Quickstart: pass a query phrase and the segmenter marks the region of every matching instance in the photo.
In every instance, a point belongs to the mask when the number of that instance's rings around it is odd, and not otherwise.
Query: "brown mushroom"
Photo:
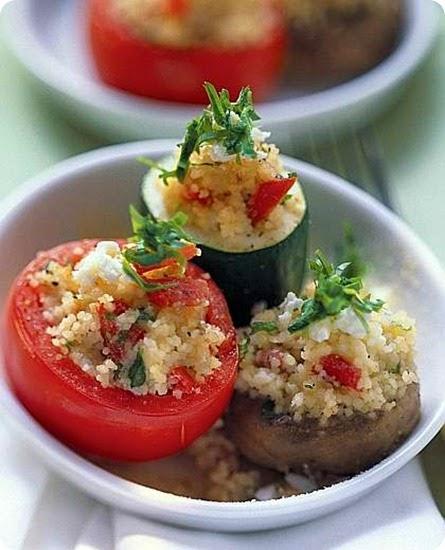
[[[331,417],[324,426],[316,418],[306,417],[296,423],[289,415],[273,413],[273,407],[269,407],[270,402],[252,398],[237,392],[232,401],[227,417],[227,426],[228,432],[242,454],[256,464],[281,471],[309,469],[340,475],[351,475],[362,471],[378,462],[387,456],[404,441],[417,424],[420,414],[419,388],[417,384],[411,384],[393,409],[386,411],[379,411],[372,415],[356,414],[351,417],[341,416]]]

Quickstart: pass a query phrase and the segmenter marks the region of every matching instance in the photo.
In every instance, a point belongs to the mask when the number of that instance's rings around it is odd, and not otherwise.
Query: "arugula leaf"
[[[362,297],[360,293],[363,288],[362,278],[358,276],[351,277],[349,273],[350,263],[343,263],[335,267],[321,251],[317,251],[313,260],[308,263],[314,274],[316,288],[314,297],[306,300],[303,304],[300,315],[288,328],[289,332],[293,333],[303,329],[315,321],[321,320],[329,316],[335,316],[348,307],[352,308],[367,330],[365,314],[380,310],[385,303],[380,300],[371,300],[370,295]]]
[[[350,264],[347,270],[346,275],[350,277],[364,277],[369,269],[367,263],[363,260],[352,226],[348,221],[343,224],[343,241],[339,248],[337,257],[342,261]]]
[[[205,82],[204,87],[209,99],[209,106],[203,110],[202,114],[188,124],[183,141],[180,145],[180,154],[176,168],[170,171],[165,169],[157,163],[148,159],[140,159],[145,165],[159,170],[161,179],[167,184],[169,178],[177,178],[180,182],[184,181],[190,166],[190,159],[193,152],[198,151],[202,145],[210,143],[219,143],[225,147],[228,155],[242,156],[255,159],[257,155],[252,134],[254,123],[261,119],[254,109],[252,92],[249,87],[243,87],[236,102],[231,102],[228,91],[223,89],[219,93],[211,83]]]
[[[130,379],[130,384],[132,388],[139,387],[143,385],[146,381],[146,371],[144,362],[142,354],[140,349],[137,354],[136,358],[132,365],[131,365],[129,370],[128,375]]]

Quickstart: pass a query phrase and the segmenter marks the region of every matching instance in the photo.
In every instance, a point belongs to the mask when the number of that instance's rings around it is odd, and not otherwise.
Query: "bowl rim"
[[[328,115],[357,105],[372,98],[378,97],[406,80],[416,69],[431,49],[437,36],[439,28],[434,3],[421,0],[404,0],[406,8],[405,32],[391,54],[372,69],[346,82],[303,96],[285,99],[275,99],[256,105],[264,120],[271,125],[279,125]],[[84,105],[104,113],[109,112],[132,117],[149,115],[153,120],[173,122],[179,119],[184,123],[197,114],[199,106],[141,98],[107,86],[70,69],[42,44],[37,28],[33,26],[31,13],[36,0],[20,0],[4,7],[8,21],[5,30],[8,43],[19,60],[32,75],[64,96],[81,101]]]
[[[358,497],[375,486],[403,466],[423,449],[440,429],[445,421],[445,399],[431,415],[431,419],[418,434],[412,435],[391,455],[368,470],[338,484],[310,493],[267,501],[230,502],[226,503],[207,501],[165,493],[121,478],[92,463],[64,445],[51,435],[26,411],[1,377],[0,382],[0,408],[4,408],[6,420],[11,422],[20,435],[31,444],[47,464],[87,492],[120,507],[143,514],[149,505],[151,515],[161,514],[167,511],[182,519],[172,521],[176,523],[204,514],[210,519],[225,519],[232,520],[241,513],[261,518],[307,512],[322,507],[331,507]],[[170,150],[177,142],[173,140],[154,140],[105,147],[72,158],[62,162],[28,181],[0,202],[0,233],[22,203],[31,201],[41,193],[57,187],[59,183],[82,172],[87,172],[97,167],[128,160],[144,154],[159,156]],[[392,225],[406,240],[408,246],[419,256],[445,298],[445,274],[439,262],[428,248],[402,220],[371,196],[335,175],[309,164],[283,155],[284,163],[299,172],[300,176],[320,180],[333,191],[341,193],[352,203],[374,212],[375,216]]]

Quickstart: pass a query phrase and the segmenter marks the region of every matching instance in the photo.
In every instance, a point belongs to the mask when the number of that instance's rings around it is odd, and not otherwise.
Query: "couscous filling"
[[[306,205],[302,190],[294,174],[288,174],[283,166],[278,149],[275,145],[267,143],[270,133],[262,132],[253,122],[258,118],[253,109],[250,90],[244,90],[236,103],[230,103],[224,92],[219,95],[208,85],[207,90],[212,104],[200,118],[192,122],[176,156],[176,170],[168,171],[164,166],[156,180],[154,192],[162,197],[166,217],[172,217],[179,209],[188,215],[187,229],[198,241],[215,248],[230,252],[245,252],[272,246],[286,238],[301,223],[306,211]],[[186,157],[183,151],[189,151]]]
[[[268,36],[276,23],[276,13],[270,0],[244,0],[240,3],[236,0],[225,0],[221,2],[210,0],[113,0],[113,8],[117,17],[128,25],[135,35],[150,42],[167,46],[183,48],[206,45],[225,47],[247,46],[261,42]]]
[[[372,301],[364,292],[358,278],[346,277],[346,263],[335,270],[320,256],[313,297],[301,299],[291,292],[278,308],[261,311],[254,316],[250,328],[242,334],[240,347],[243,356],[236,388],[254,398],[270,400],[276,412],[290,414],[297,421],[302,419],[305,415],[318,418],[323,422],[336,415],[351,416],[356,413],[368,414],[392,409],[404,395],[409,385],[418,382],[414,362],[415,324],[404,312],[393,313],[379,301]]]
[[[83,371],[92,376],[105,387],[112,386],[119,387],[140,395],[149,394],[164,395],[171,391],[179,399],[186,387],[200,382],[209,374],[221,365],[216,352],[225,338],[221,330],[205,321],[208,301],[191,307],[182,306],[159,308],[150,304],[144,291],[124,272],[122,252],[118,243],[111,241],[102,241],[76,265],[62,265],[51,261],[45,269],[32,275],[31,284],[39,288],[45,319],[49,324],[47,331],[52,337],[52,343],[75,362]]]

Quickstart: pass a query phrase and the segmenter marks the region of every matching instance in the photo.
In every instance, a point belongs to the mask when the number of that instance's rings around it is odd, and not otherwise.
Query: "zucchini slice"
[[[244,326],[250,322],[252,307],[259,302],[266,302],[269,307],[277,306],[285,297],[289,291],[300,292],[305,272],[309,222],[307,205],[303,218],[287,237],[271,246],[246,252],[232,252],[211,247],[205,244],[201,235],[197,235],[189,230],[190,234],[196,239],[202,251],[202,256],[192,261],[210,273],[212,277],[224,293],[230,308],[233,319],[236,326]],[[148,211],[157,219],[169,219],[157,181],[158,170],[150,170],[142,183],[141,192],[143,202]],[[163,159],[160,164],[167,169],[174,167],[174,158]]]

